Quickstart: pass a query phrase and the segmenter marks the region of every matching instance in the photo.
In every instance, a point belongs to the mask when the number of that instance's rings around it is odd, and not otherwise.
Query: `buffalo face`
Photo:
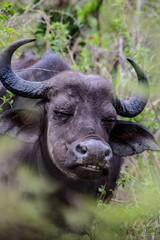
[[[113,106],[113,99],[111,89],[111,84],[99,76],[88,75],[88,76],[78,72],[68,71],[57,75],[54,79],[52,88],[48,93],[48,98],[51,100],[46,105],[47,120],[48,124],[47,131],[47,144],[51,159],[58,168],[73,177],[88,178],[97,178],[108,174],[109,171],[110,161],[112,157],[112,150],[109,144],[110,133],[115,125],[117,115],[114,107]]]

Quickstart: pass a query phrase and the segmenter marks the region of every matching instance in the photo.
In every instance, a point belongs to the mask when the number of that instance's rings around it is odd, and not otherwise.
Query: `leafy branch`
[[[15,97],[15,95],[9,91],[7,90],[5,91],[7,92],[6,95],[2,95],[4,96],[0,98],[2,101],[2,103],[0,105],[0,114],[3,110],[3,106],[7,103],[9,104],[11,108],[12,108],[14,100],[13,101],[13,97]]]

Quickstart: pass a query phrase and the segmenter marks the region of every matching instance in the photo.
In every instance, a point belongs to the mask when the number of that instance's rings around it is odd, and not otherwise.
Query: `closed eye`
[[[73,116],[73,113],[70,111],[66,111],[62,110],[64,111],[60,110],[61,111],[57,110],[55,110],[53,111],[54,115],[54,116],[59,117],[68,117]]]
[[[104,127],[104,128],[108,133],[111,132],[115,124],[116,119],[114,118],[103,118],[101,122],[103,127]]]
[[[108,122],[114,123],[116,120],[115,118],[102,118],[102,122],[106,123],[105,122],[107,123]]]

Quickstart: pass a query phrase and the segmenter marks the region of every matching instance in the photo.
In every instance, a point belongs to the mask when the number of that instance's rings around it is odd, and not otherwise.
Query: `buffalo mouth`
[[[108,167],[102,167],[97,165],[89,164],[86,164],[82,165],[76,165],[71,167],[72,172],[78,176],[79,178],[86,179],[96,179],[101,177],[104,176],[108,175],[109,170]]]

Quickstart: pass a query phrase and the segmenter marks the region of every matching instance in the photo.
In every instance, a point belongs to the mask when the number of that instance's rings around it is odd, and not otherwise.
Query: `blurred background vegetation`
[[[130,57],[140,64],[149,77],[151,90],[149,102],[143,113],[133,119],[125,119],[144,124],[153,134],[160,145],[160,44],[160,1],[150,0],[18,0],[0,1],[0,51],[11,42],[23,38],[36,37],[37,41],[31,46],[37,56],[42,56],[48,48],[61,55],[72,67],[85,73],[93,73],[102,75],[114,84],[118,97],[129,96],[135,88],[137,81],[134,71],[126,61],[126,57]],[[50,191],[50,184],[44,182],[33,174],[23,169],[17,174],[16,184],[5,186],[0,182],[0,239],[49,239],[76,240],[81,239],[85,240],[118,239],[160,239],[160,154],[155,152],[145,152],[136,156],[126,158],[118,183],[118,187],[111,202],[107,204],[103,201],[104,189],[102,185],[99,190],[100,195],[96,202],[87,198],[81,202],[77,201],[77,210],[67,209],[63,212],[67,222],[77,233],[82,226],[86,229],[86,233],[76,234],[66,233],[62,230],[56,228],[46,217],[47,207],[44,202],[45,193]],[[7,100],[12,106],[12,96],[9,92],[2,98],[3,102],[0,106],[0,111],[3,111],[3,105]],[[8,140],[1,139],[0,144],[0,154],[2,158]],[[24,198],[25,192],[29,193],[33,198]],[[90,220],[91,214],[93,217],[92,224]],[[19,50],[16,57],[20,56]]]

